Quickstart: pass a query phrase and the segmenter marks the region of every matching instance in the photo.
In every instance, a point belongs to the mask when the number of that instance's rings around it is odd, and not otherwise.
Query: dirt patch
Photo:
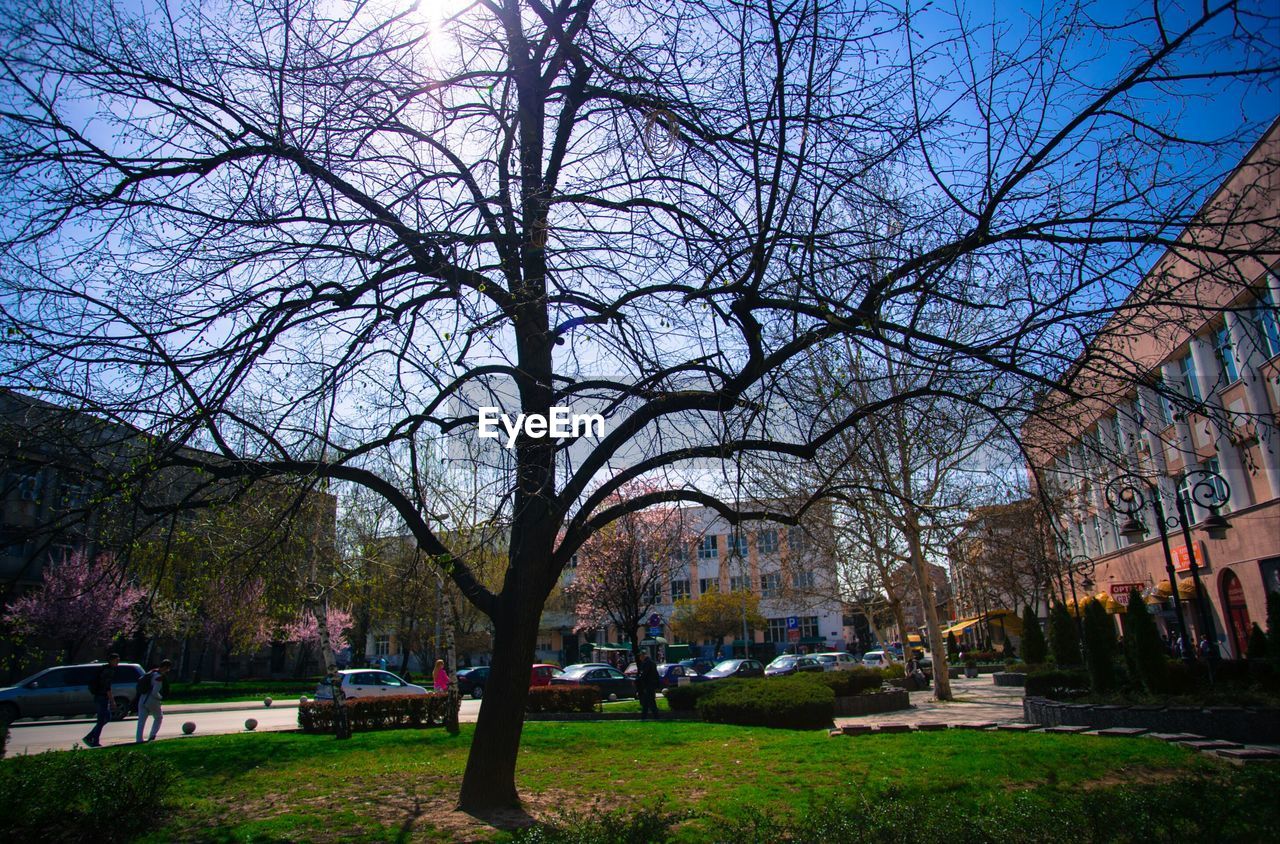
[[[1079,789],[1086,791],[1091,791],[1130,785],[1165,783],[1172,782],[1184,778],[1188,775],[1188,771],[1175,769],[1141,769],[1132,771],[1120,770],[1095,779],[1085,781],[1078,784]]]
[[[469,844],[489,841],[500,831],[509,831],[530,826],[540,822],[554,822],[569,813],[588,813],[616,808],[614,804],[598,795],[588,796],[561,790],[521,794],[523,808],[475,815],[457,810],[454,797],[420,796],[410,789],[398,795],[387,795],[370,808],[370,815],[385,824],[397,826],[407,841],[422,840],[443,835],[449,840]]]

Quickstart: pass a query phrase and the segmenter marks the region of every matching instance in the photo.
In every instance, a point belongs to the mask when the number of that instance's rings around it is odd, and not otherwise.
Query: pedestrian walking
[[[651,714],[655,717],[660,716],[656,703],[656,694],[661,682],[656,666],[646,651],[642,651],[638,654],[636,683],[638,696],[640,700],[642,718],[646,718]]]
[[[433,687],[436,692],[447,692],[449,684],[449,676],[443,659],[437,659],[435,665],[433,679]]]
[[[88,687],[94,701],[96,712],[96,722],[94,728],[82,739],[87,747],[99,747],[102,730],[111,719],[111,690],[115,677],[115,670],[119,663],[119,654],[111,653],[104,664],[91,677]]]
[[[166,659],[139,680],[138,688],[140,693],[137,706],[138,716],[135,743],[142,743],[146,721],[151,717],[152,725],[148,741],[155,741],[163,719],[162,702],[168,691],[168,683],[167,676],[171,667],[171,661]]]
[[[387,667],[387,661],[385,656],[379,658],[378,663],[379,668],[385,671]]]

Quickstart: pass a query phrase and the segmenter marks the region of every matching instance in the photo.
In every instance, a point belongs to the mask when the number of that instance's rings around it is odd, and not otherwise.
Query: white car
[[[428,695],[429,689],[409,683],[391,672],[373,669],[349,669],[337,672],[342,676],[342,690],[347,699],[397,695]],[[332,700],[332,689],[325,681],[318,685],[315,696],[317,700]]]
[[[823,666],[825,671],[851,670],[859,665],[859,661],[847,652],[825,652],[811,655]]]
[[[875,650],[864,653],[862,660],[862,664],[867,667],[878,668],[883,668],[897,661],[893,653],[889,651],[881,650]]]

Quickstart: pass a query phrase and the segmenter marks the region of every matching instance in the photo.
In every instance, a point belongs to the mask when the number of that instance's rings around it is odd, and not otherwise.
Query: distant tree
[[[949,631],[946,638],[946,647],[949,660],[954,660],[958,658],[959,652],[958,642],[953,631]]]
[[[203,669],[206,654],[211,651],[216,655],[220,655],[225,677],[229,677],[229,662],[232,655],[252,652],[271,642],[274,625],[268,610],[266,586],[261,578],[254,577],[243,581],[229,578],[218,579],[204,595],[199,608],[200,632],[206,645],[197,664],[196,675]]]
[[[1025,607],[1022,619],[1023,630],[1022,645],[1023,660],[1029,665],[1042,664],[1047,660],[1048,650],[1046,641],[1035,608],[1029,604]]]
[[[1116,637],[1114,624],[1103,605],[1097,601],[1091,601],[1086,606],[1084,617],[1085,659],[1090,678],[1091,688],[1096,692],[1105,692],[1115,687],[1115,671],[1113,661],[1116,649]]]
[[[633,652],[639,653],[639,627],[652,609],[661,602],[661,589],[669,580],[675,562],[694,542],[694,534],[684,520],[682,508],[665,506],[627,513],[596,532],[583,543],[578,552],[578,562],[573,581],[566,589],[566,595],[573,604],[579,630],[597,629],[606,621],[619,629],[631,644]],[[656,491],[649,484],[630,484],[605,499],[601,507],[624,507],[628,499]]]
[[[72,662],[88,648],[104,648],[116,638],[131,633],[136,625],[135,611],[143,597],[142,591],[126,582],[113,556],[104,554],[92,559],[79,549],[62,562],[46,566],[41,586],[17,599],[10,606],[4,618],[16,635],[36,639],[50,639],[59,642],[67,661]]]
[[[314,613],[304,609],[299,613],[298,617],[283,628],[280,638],[284,641],[297,643],[300,649],[299,664],[304,665],[307,657],[313,648],[320,647],[322,643],[319,626]],[[353,628],[353,617],[350,611],[332,605],[325,608],[326,624],[329,634],[329,646],[334,656],[348,645],[346,633]]]
[[[759,596],[751,591],[742,590],[728,592],[710,591],[692,600],[686,599],[676,602],[671,626],[675,635],[687,640],[712,639],[719,641],[730,635],[740,634],[745,623],[748,627],[761,627],[766,623],[759,611]]]
[[[1166,670],[1166,655],[1153,617],[1149,612],[1138,590],[1131,590],[1124,620],[1125,640],[1124,644],[1127,660],[1148,693],[1155,693],[1163,689]]]
[[[1082,664],[1080,643],[1076,624],[1063,604],[1055,602],[1050,615],[1050,631],[1049,640],[1050,650],[1055,662],[1059,666],[1078,666]]]

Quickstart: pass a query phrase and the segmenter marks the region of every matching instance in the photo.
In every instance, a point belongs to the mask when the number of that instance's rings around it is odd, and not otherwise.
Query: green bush
[[[1114,623],[1100,602],[1093,601],[1086,605],[1084,620],[1085,658],[1090,680],[1091,688],[1096,692],[1106,692],[1116,687],[1114,660],[1117,645]]]
[[[55,841],[127,841],[154,823],[177,776],[171,765],[149,754],[126,749],[111,751],[76,750],[10,758],[0,766],[0,836],[8,840]]]
[[[531,688],[525,705],[526,712],[534,713],[555,712],[583,713],[595,711],[601,699],[600,690],[593,686],[544,686]]]
[[[727,686],[737,686],[753,682],[749,680],[732,678],[721,680],[707,681],[669,688],[663,691],[671,711],[696,711],[698,701],[715,690]],[[755,682],[764,682],[758,678]]]
[[[1046,670],[1034,670],[1029,673],[1025,683],[1025,695],[1058,699],[1075,696],[1088,691],[1090,685],[1088,673],[1081,669],[1048,669]]]
[[[0,716],[0,759],[4,758],[6,751],[7,742],[9,735],[10,723],[7,718]]]
[[[1024,610],[1022,619],[1023,629],[1022,644],[1023,660],[1029,664],[1042,664],[1047,661],[1048,653],[1047,643],[1040,625],[1038,616],[1033,606],[1027,605]]]
[[[847,697],[879,690],[885,681],[881,670],[867,667],[856,667],[851,670],[825,672],[799,675],[813,680],[832,689],[836,697]]]
[[[165,699],[171,703],[179,703],[185,700],[201,699],[218,700],[252,700],[269,696],[277,699],[296,698],[304,695],[313,697],[322,678],[317,677],[313,679],[302,679],[286,681],[262,680],[246,680],[223,683],[215,682],[173,682]]]
[[[704,696],[697,702],[697,710],[702,720],[718,723],[798,729],[812,729],[830,727],[833,717],[835,695],[831,688],[809,677],[797,676],[720,686]]]
[[[414,728],[443,725],[449,699],[443,692],[416,696],[400,695],[351,699],[345,701],[348,721],[353,732],[407,727]],[[335,706],[331,699],[300,703],[298,714],[299,726],[306,732],[334,732]]]
[[[905,677],[905,666],[901,663],[893,663],[879,670],[881,675],[884,680],[900,679]]]
[[[1049,647],[1055,663],[1062,667],[1073,667],[1082,665],[1079,637],[1075,621],[1062,603],[1055,603],[1051,611],[1049,623]]]
[[[1124,619],[1126,656],[1132,671],[1148,693],[1156,693],[1165,687],[1167,658],[1153,617],[1148,611],[1145,603],[1137,590],[1131,590],[1129,597],[1128,608]]]
[[[948,659],[954,661],[958,659],[959,649],[958,642],[954,632],[948,632],[946,640],[946,648]]]

